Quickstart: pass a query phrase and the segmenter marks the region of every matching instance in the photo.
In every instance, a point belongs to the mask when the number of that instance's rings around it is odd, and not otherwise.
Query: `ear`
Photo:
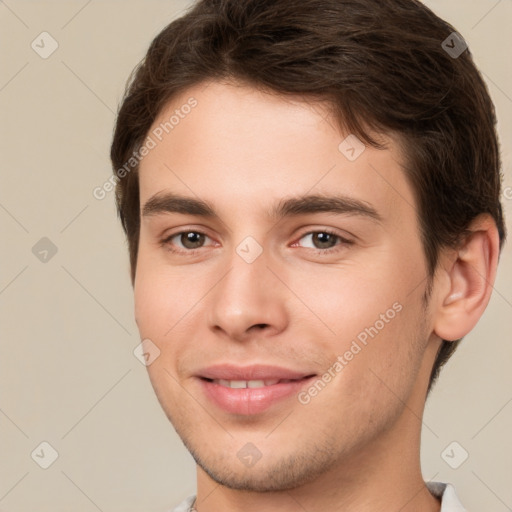
[[[499,253],[499,235],[494,221],[490,215],[482,214],[473,220],[468,229],[469,233],[459,247],[448,257],[443,258],[438,279],[442,281],[439,294],[436,301],[438,305],[435,316],[434,331],[441,339],[452,341],[463,337],[472,330],[482,315],[489,301],[495,279]]]

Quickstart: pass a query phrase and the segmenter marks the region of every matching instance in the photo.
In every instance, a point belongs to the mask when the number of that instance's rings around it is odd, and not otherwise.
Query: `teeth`
[[[260,380],[250,380],[252,381],[247,381],[247,387],[250,388],[260,388],[265,386],[265,385],[264,381]]]
[[[252,388],[260,388],[274,385],[282,381],[278,379],[264,380],[251,380],[247,381],[239,380],[232,380],[230,381],[222,379],[217,379],[212,381],[219,385],[235,389]]]
[[[238,381],[232,380],[234,381],[228,381],[229,386],[234,389],[245,388],[247,387],[247,382],[245,381]]]

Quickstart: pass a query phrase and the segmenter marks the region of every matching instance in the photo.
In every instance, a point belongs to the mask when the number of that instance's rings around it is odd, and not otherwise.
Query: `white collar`
[[[440,512],[467,512],[457,496],[453,485],[439,482],[425,482],[428,488],[432,494],[441,499],[442,504]]]

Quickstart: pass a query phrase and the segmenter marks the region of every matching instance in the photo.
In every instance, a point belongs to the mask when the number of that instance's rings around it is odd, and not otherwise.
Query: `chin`
[[[227,449],[221,453],[205,452],[206,444],[198,450],[195,444],[182,437],[183,442],[197,464],[212,480],[221,485],[234,490],[258,492],[273,492],[291,490],[302,486],[313,481],[333,467],[336,459],[334,450],[323,451],[313,445],[308,449],[303,446],[300,452],[294,452],[290,454],[280,454],[273,451],[271,460],[264,452],[261,457],[252,467],[247,467],[235,453],[232,457],[225,455],[231,451]]]

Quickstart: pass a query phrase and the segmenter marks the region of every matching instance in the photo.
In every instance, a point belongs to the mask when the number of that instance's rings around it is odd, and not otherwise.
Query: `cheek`
[[[141,336],[163,340],[179,319],[185,317],[198,299],[200,292],[198,284],[202,280],[197,276],[190,275],[181,267],[172,268],[165,263],[165,254],[150,250],[141,243],[138,256],[136,277],[134,285],[134,299],[135,317]]]
[[[184,346],[180,341],[188,339],[181,331],[186,323],[186,318],[180,322],[190,308],[186,299],[187,288],[182,285],[184,279],[178,279],[170,275],[170,271],[141,255],[138,262],[136,278],[134,285],[134,305],[136,322],[139,330],[140,339],[150,339],[160,350],[159,356],[146,368],[152,385],[159,401],[170,418],[179,413],[179,404],[180,388],[176,381],[177,374],[176,365]]]
[[[307,390],[311,399],[311,405],[318,414],[314,421],[319,424],[323,424],[327,415],[332,419],[336,437],[352,436],[357,437],[371,431],[377,425],[389,425],[396,419],[410,399],[422,359],[421,339],[423,335],[417,320],[418,311],[414,312],[412,305],[405,306],[398,312],[391,308],[395,315],[387,324],[378,316],[389,311],[378,304],[372,304],[371,313],[366,312],[354,322],[347,321],[352,334],[345,333],[342,322],[338,323],[338,338],[323,350],[330,353],[330,366],[323,371],[334,375],[323,391]],[[370,312],[370,303],[365,305]]]
[[[134,287],[134,299],[135,317],[141,337],[148,338],[161,338],[165,333],[165,327],[171,319],[169,317],[169,311],[172,311],[172,305],[173,295],[169,294],[167,288],[164,283],[163,279],[158,280],[153,278],[146,272],[140,272],[137,275]]]
[[[181,310],[185,301],[186,287],[178,288],[178,281],[172,279],[158,266],[151,265],[145,266],[143,258],[141,264],[138,268],[134,288],[134,305],[135,317],[141,339],[150,338],[162,352],[167,341],[172,336],[172,329],[178,320],[184,314]]]
[[[351,346],[358,345],[361,349],[346,366],[344,389],[351,395],[359,397],[361,401],[366,401],[368,415],[384,413],[391,416],[396,413],[408,402],[422,361],[426,339],[420,318],[421,310],[420,304],[409,299],[405,304],[402,297],[401,302],[395,301],[389,308],[377,309],[374,315],[352,340]]]
[[[303,273],[291,282],[290,288],[309,308],[300,328],[309,333],[308,339],[314,340],[317,348],[328,356],[327,360],[331,366],[342,357],[343,369],[335,373],[343,377],[335,381],[353,396],[364,396],[368,389],[378,395],[386,392],[386,388],[379,379],[387,383],[391,389],[404,390],[413,382],[416,368],[420,364],[425,340],[421,330],[421,320],[424,314],[421,304],[422,286],[411,292],[414,275],[406,271],[400,272],[390,264],[385,266],[376,265],[363,271],[353,268],[333,268],[331,272]],[[297,307],[304,308],[298,302]]]
[[[291,302],[295,307],[309,310],[309,318],[314,321],[310,324],[317,328],[319,321],[324,326],[326,335],[330,332],[330,338],[341,341],[340,350],[344,342],[355,337],[378,322],[378,331],[383,330],[384,325],[379,316],[384,315],[385,327],[389,325],[397,315],[395,303],[403,301],[403,291],[391,274],[389,268],[385,269],[374,264],[371,269],[359,268],[354,265],[318,269],[288,275],[288,281],[290,288],[299,300]]]
[[[160,355],[148,368],[152,380],[163,380],[168,381],[170,376],[160,372],[163,367],[176,376],[180,373],[180,362],[189,351],[192,339],[197,336],[198,331],[205,328],[204,320],[205,296],[218,278],[217,273],[213,275],[214,281],[204,272],[200,273],[197,269],[181,267],[171,267],[151,258],[147,258],[143,255],[140,259],[134,286],[134,305],[136,321],[141,339],[149,339],[160,349]]]

